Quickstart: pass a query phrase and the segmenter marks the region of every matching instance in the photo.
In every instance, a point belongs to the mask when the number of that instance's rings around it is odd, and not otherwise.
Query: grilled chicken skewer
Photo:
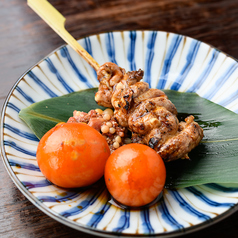
[[[88,53],[66,30],[64,26],[66,20],[50,3],[45,0],[28,0],[28,5],[62,38],[79,54],[97,71],[98,79],[100,83],[95,99],[98,104],[106,107],[110,107],[115,109],[114,115],[117,121],[109,122],[112,124],[119,123],[120,127],[118,133],[124,133],[128,127],[132,134],[132,138],[133,142],[138,142],[146,144],[155,149],[162,157],[166,161],[171,161],[180,158],[188,158],[188,152],[198,145],[203,136],[203,131],[197,123],[193,121],[193,116],[186,118],[184,122],[179,122],[176,116],[177,110],[173,104],[161,90],[157,89],[150,89],[147,83],[141,81],[143,74],[142,70],[127,72],[123,69],[112,63],[106,63],[100,66]],[[93,125],[99,126],[103,120],[96,117],[90,119]],[[90,115],[80,115],[77,117],[83,120]],[[68,121],[74,121],[76,118],[72,118]],[[95,116],[94,112],[91,114]]]

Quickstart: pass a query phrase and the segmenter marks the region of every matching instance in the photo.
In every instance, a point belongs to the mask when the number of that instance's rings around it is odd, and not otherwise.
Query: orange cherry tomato
[[[158,197],[164,187],[166,176],[166,171],[164,163],[162,159],[156,152],[156,151],[147,146],[142,144],[132,143],[121,147],[116,150],[111,154],[106,163],[104,175],[107,188],[110,193],[114,199],[124,205],[133,207],[137,207],[145,205],[150,203]]]
[[[49,181],[58,186],[66,188],[72,188],[88,186],[94,183],[103,176],[105,164],[110,154],[110,150],[105,138],[97,131],[93,128],[83,123],[62,123],[64,124],[59,124],[50,130],[43,136],[38,145],[36,156],[39,167],[41,171]]]

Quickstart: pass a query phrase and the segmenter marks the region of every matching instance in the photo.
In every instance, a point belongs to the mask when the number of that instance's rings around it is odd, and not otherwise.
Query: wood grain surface
[[[49,0],[66,18],[66,29],[76,38],[103,32],[117,30],[162,30],[186,35],[208,43],[238,59],[238,0],[111,0],[64,0]],[[1,108],[11,88],[19,77],[29,68],[55,49],[64,43],[27,5],[26,0],[0,0],[0,104]],[[89,238],[94,236],[74,230],[57,222],[43,213],[27,200],[15,186],[3,165],[0,159],[0,237],[36,238],[47,237],[78,237]],[[227,218],[202,230],[182,236],[189,238],[208,237],[238,237],[238,211]]]

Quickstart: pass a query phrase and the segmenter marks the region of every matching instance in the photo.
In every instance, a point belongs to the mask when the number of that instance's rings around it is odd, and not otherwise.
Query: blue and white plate
[[[4,163],[9,174],[16,185],[27,198],[42,211],[56,220],[70,227],[99,236],[108,237],[115,235],[129,236],[154,235],[167,237],[197,230],[224,218],[238,209],[238,187],[230,185],[210,184],[175,190],[165,190],[162,199],[148,209],[138,210],[124,210],[111,203],[105,187],[101,186],[95,186],[87,190],[72,190],[62,189],[48,182],[39,169],[35,158],[38,140],[30,130],[18,116],[19,111],[35,102],[91,87],[97,87],[98,83],[95,71],[76,53],[68,46],[62,46],[33,67],[16,82],[8,96],[2,112],[1,131],[1,146]],[[113,32],[92,36],[79,40],[80,44],[93,56],[98,63],[113,62],[129,71],[141,68],[145,71],[144,81],[148,82],[152,88],[171,89],[186,92],[195,92],[199,95],[238,113],[238,65],[237,61],[216,49],[202,42],[180,35],[165,32],[145,31],[127,31],[123,32]]]

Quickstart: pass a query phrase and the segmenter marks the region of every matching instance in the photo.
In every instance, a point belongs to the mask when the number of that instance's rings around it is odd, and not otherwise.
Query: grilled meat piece
[[[190,116],[184,120],[187,122],[183,130],[179,131],[174,137],[172,137],[166,141],[163,145],[156,148],[157,151],[165,161],[170,161],[175,160],[181,158],[189,158],[188,153],[197,146],[202,139],[203,137],[203,131],[199,125],[195,122],[193,120],[193,116]]]
[[[103,107],[113,108],[112,104],[111,103],[111,99],[113,91],[113,86],[120,82],[124,77],[128,78],[128,76],[125,72],[125,70],[112,63],[109,62],[104,64],[99,68],[97,72],[97,76],[98,80],[100,83],[98,91],[95,96],[95,101],[100,105],[105,106]]]
[[[185,119],[186,122],[180,122],[178,126],[178,132],[173,135],[164,134],[163,128],[156,128],[152,130],[144,136],[140,134],[134,133],[132,135],[132,143],[139,143],[146,144],[158,152],[165,162],[169,162],[180,158],[185,159],[189,159],[188,153],[197,146],[203,137],[203,131],[197,123],[193,121],[194,117],[190,116]]]
[[[166,100],[165,107],[162,106],[163,100],[159,101],[160,100],[157,100],[158,104],[152,102],[159,98],[154,98],[154,100],[150,99],[144,101],[136,107],[134,111],[130,113],[129,119],[128,121],[129,129],[133,132],[141,135],[145,135],[149,133],[154,129],[161,128],[159,129],[164,132],[162,134],[173,135],[177,132],[179,122],[176,116],[176,114],[174,114],[167,109],[166,106],[168,100]],[[169,102],[172,104],[170,101]]]

